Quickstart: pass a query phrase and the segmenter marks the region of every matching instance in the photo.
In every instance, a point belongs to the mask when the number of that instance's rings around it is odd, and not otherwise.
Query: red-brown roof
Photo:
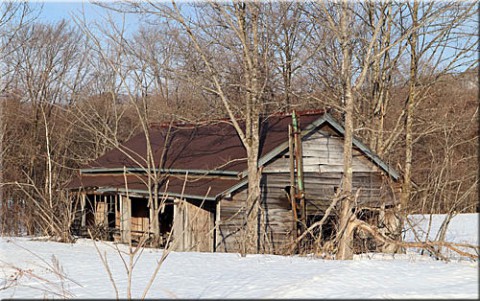
[[[243,181],[234,175],[247,169],[246,152],[233,126],[225,121],[218,121],[205,125],[184,125],[178,124],[171,127],[164,125],[151,126],[150,131],[150,141],[157,169],[163,153],[165,154],[162,169],[182,171],[201,171],[212,170],[233,172],[233,177],[229,178],[211,177],[190,177],[185,184],[184,195],[203,197],[208,194],[208,198],[217,196]],[[67,189],[89,188],[102,191],[125,190],[125,182],[122,171],[123,167],[137,169],[146,168],[147,141],[144,133],[140,133],[125,143],[117,149],[113,149],[82,169],[80,176],[68,184]],[[288,140],[288,125],[292,122],[290,114],[276,114],[264,119],[261,126],[260,158]],[[168,194],[180,195],[184,184],[184,175],[178,175],[169,174]],[[138,176],[129,174],[127,178],[129,190],[148,191],[145,176]],[[323,116],[323,111],[297,112],[302,129]],[[164,182],[159,191],[165,191]]]
[[[159,190],[159,194],[162,195],[166,192],[171,196],[195,196],[199,198],[203,198],[210,199],[215,197],[242,181],[238,179],[223,179],[209,177],[181,176],[168,175],[160,181]],[[125,178],[123,174],[107,175],[93,175],[83,174],[78,177],[68,184],[68,188],[72,189],[82,187],[86,190],[99,190],[104,192],[125,191],[128,189],[129,193],[148,192],[148,179],[146,176],[134,175],[127,175],[127,187],[125,184]]]
[[[247,169],[246,152],[233,126],[225,122],[212,122],[211,124],[194,126],[178,125],[174,126],[170,129],[166,126],[155,126],[150,129],[150,138],[155,160],[155,164],[157,167],[165,150],[164,163],[162,168],[169,169],[194,170],[219,170],[240,172]],[[141,167],[146,167],[147,144],[145,134],[140,133],[128,141],[119,148],[111,150],[84,168],[97,168],[102,169],[130,167],[136,168]],[[288,139],[288,126],[291,122],[291,115],[273,115],[262,122],[261,133],[260,158]],[[319,111],[299,113],[301,126],[304,127],[321,117],[323,113]]]
[[[155,168],[158,168],[163,153],[162,174],[169,179],[168,189],[165,185],[165,181],[161,182],[160,192],[168,191],[171,196],[179,197],[184,187],[184,197],[214,199],[226,191],[231,192],[245,184],[245,178],[240,173],[247,170],[246,152],[233,126],[225,121],[213,121],[209,124],[195,125],[175,124],[170,128],[167,124],[150,127],[150,141],[155,161]],[[147,166],[145,159],[147,155],[147,140],[144,133],[139,133],[117,149],[113,149],[82,169],[79,177],[68,184],[67,189],[91,189],[104,192],[113,191],[125,191],[125,181],[123,176],[124,166],[128,171],[128,190],[144,193],[148,192],[147,182],[144,170]],[[287,147],[285,143],[288,141],[288,125],[292,122],[290,114],[276,114],[265,118],[261,124],[260,158],[259,163],[264,164],[276,156]],[[338,133],[343,134],[343,128],[337,122],[322,111],[297,112],[300,122],[300,127],[303,131],[308,127],[308,132],[327,121]],[[352,143],[361,150],[366,156],[396,180],[400,177],[398,173],[379,158],[359,141],[354,138]],[[187,170],[189,174],[188,182],[183,182]],[[210,171],[216,171],[215,175]]]

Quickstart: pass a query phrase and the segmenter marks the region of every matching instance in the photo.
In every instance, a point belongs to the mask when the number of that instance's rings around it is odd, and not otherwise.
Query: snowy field
[[[444,299],[465,298],[479,299],[479,277],[478,262],[452,257],[451,262],[438,261],[430,257],[412,253],[397,255],[375,254],[356,256],[353,261],[340,261],[326,260],[310,257],[262,255],[250,255],[244,258],[236,254],[192,253],[172,252],[167,258],[146,297],[151,298],[196,298],[304,298],[308,299],[345,298],[359,299],[378,298],[415,298]],[[89,240],[81,239],[73,244],[46,242],[24,238],[12,238],[2,237],[0,241],[0,298],[42,298],[46,297],[63,298],[116,298],[115,291],[93,243]],[[132,298],[140,298],[161,256],[162,250],[144,249],[134,268],[132,276]],[[447,241],[464,242],[478,245],[478,214],[464,214],[453,218],[447,237]],[[128,283],[125,267],[113,243],[102,242],[97,244],[102,254],[106,254],[120,298],[126,298]],[[443,220],[441,216],[435,216],[431,223],[432,232],[428,236],[433,239],[438,228]],[[413,216],[417,228],[427,228],[430,219],[419,216]],[[406,239],[413,241],[413,235],[407,230]],[[64,278],[51,270],[63,270]],[[119,250],[127,251],[126,245],[118,245]]]

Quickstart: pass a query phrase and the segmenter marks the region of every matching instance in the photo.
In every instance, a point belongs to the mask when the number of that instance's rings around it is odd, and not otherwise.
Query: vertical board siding
[[[214,217],[213,212],[211,212],[188,202],[184,200],[176,200],[174,204],[175,208],[173,228],[174,250],[179,251],[186,251],[209,252],[213,251],[213,237]]]
[[[272,198],[268,196],[268,186],[264,186],[262,190],[261,205],[262,221],[259,232],[259,239],[260,245],[258,250],[262,253],[281,253],[291,241],[293,217],[291,207],[288,199],[276,198]],[[243,239],[241,229],[244,223],[244,219],[246,199],[247,196],[246,189],[235,195],[230,199],[224,199],[220,201],[220,222],[218,226],[217,241],[216,250],[220,252],[240,252]]]
[[[244,218],[247,193],[245,188],[237,193],[231,198],[220,200],[220,209],[219,216],[220,222],[218,226],[217,241],[216,250],[220,252],[240,252],[242,239],[242,234],[240,230],[244,223]]]

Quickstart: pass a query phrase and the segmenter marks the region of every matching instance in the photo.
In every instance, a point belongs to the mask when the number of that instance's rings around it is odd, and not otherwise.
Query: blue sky
[[[113,18],[119,22],[121,22],[122,18],[120,14],[112,11],[108,11],[91,3],[88,1],[34,1],[30,3],[34,8],[38,9],[42,8],[38,21],[44,23],[55,23],[63,19],[70,20],[72,19],[72,15],[82,16],[84,11],[87,23],[93,21],[100,21],[109,14],[113,16]],[[139,24],[136,16],[131,14],[127,14],[125,20],[130,29],[134,29]],[[112,1],[103,1],[107,3]]]
[[[82,2],[70,1],[36,1],[31,3],[32,6],[38,8],[43,5],[42,11],[38,19],[43,22],[54,22],[58,21],[62,19],[71,19],[70,13],[78,13],[85,9],[86,17],[92,18],[99,13],[99,8],[92,4],[86,1]]]
[[[80,17],[84,11],[87,23],[94,21],[99,21],[99,24],[109,13],[116,22],[120,23],[122,20],[122,15],[113,11],[107,10],[93,4],[88,1],[64,1],[56,0],[54,1],[50,0],[44,1],[34,0],[29,3],[36,9],[37,13],[42,6],[44,6],[39,16],[38,21],[44,23],[54,23],[63,19],[70,20],[72,19],[72,14],[76,15]],[[125,16],[126,27],[127,29],[127,34],[135,32],[139,23],[137,15],[129,14]],[[100,0],[101,2],[108,3],[112,3],[113,1]],[[474,22],[479,22],[473,16]]]

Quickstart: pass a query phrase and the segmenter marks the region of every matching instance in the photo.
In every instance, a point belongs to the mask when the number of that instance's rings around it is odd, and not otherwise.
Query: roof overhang
[[[187,169],[165,169],[151,168],[151,169],[139,167],[127,167],[123,168],[92,168],[80,169],[80,174],[97,174],[108,173],[112,174],[131,173],[141,173],[145,174],[150,172],[150,173],[173,174],[188,174],[192,175],[213,176],[239,177],[240,173],[235,171],[223,170],[209,170]]]
[[[187,199],[192,199],[208,201],[214,201],[218,198],[215,196],[202,196],[186,194],[172,193],[164,192],[160,192],[159,196],[166,199],[176,198]],[[141,196],[145,196],[150,194],[149,190],[133,189],[128,189],[128,191],[124,188],[111,188],[105,187],[107,188],[100,188],[96,189],[97,192],[102,193],[107,193],[114,192],[123,194],[127,194]]]

